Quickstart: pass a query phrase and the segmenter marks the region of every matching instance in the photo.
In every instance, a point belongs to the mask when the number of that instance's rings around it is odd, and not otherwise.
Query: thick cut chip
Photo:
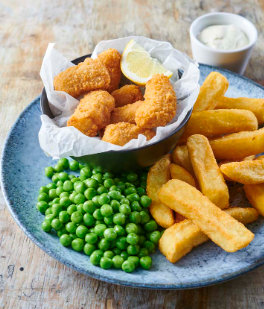
[[[160,202],[158,195],[158,192],[163,184],[165,184],[170,178],[170,172],[169,167],[171,162],[170,159],[170,155],[164,156],[151,167],[148,173],[147,180],[147,186],[146,190],[148,195],[152,200],[152,205],[151,203],[150,210],[151,214],[157,223],[163,227],[166,228],[170,226],[175,223],[174,215],[173,211],[168,207]]]
[[[202,85],[200,89],[200,92],[194,106],[193,111],[196,112],[210,109],[214,109],[217,103],[217,98],[224,95],[228,87],[228,81],[225,76],[217,72],[211,72],[207,77]]]
[[[244,184],[257,184],[264,183],[264,159],[260,159],[262,160],[252,160],[237,162],[232,162],[224,164],[221,165],[220,169],[223,174],[233,181],[235,181]]]
[[[263,216],[264,216],[264,184],[258,184],[256,185],[244,185],[244,189],[246,196],[248,199],[251,205]]]
[[[162,254],[164,254],[170,262],[175,263],[188,253],[195,247],[205,242],[210,239],[190,220],[184,220],[171,226],[170,228],[166,229],[159,241],[159,248]],[[225,210],[225,212],[243,224],[247,224],[256,221],[258,217],[258,212],[254,208],[249,208],[233,207]]]
[[[171,178],[174,179],[178,179],[186,182],[195,187],[196,185],[194,177],[185,169],[179,165],[173,163],[171,164],[170,165],[170,170]]]
[[[164,228],[167,228],[174,224],[175,221],[173,211],[168,207],[160,202],[153,201],[150,206],[149,209],[152,216],[158,224]]]
[[[234,133],[242,131],[252,131],[258,129],[258,124],[257,120],[255,116],[252,112],[245,110],[225,109],[217,110],[207,110],[193,113],[180,140],[181,143],[185,143],[188,137],[194,134],[201,134],[209,138],[216,137],[226,134]]]
[[[166,204],[169,207],[192,221],[214,242],[227,252],[234,252],[247,246],[251,242],[255,235],[240,223],[215,205],[205,196],[195,188],[185,182],[179,180],[173,179],[164,184],[159,192],[159,197],[162,203]]]
[[[254,98],[248,98],[244,97],[232,98],[222,96],[217,98],[217,106],[214,108],[221,109],[240,109],[252,111],[255,115],[258,120],[258,122],[260,125],[264,123],[264,99]]]
[[[189,156],[188,150],[186,145],[181,145],[183,146],[177,146],[172,153],[172,161],[177,164],[183,167],[193,175],[193,169],[190,161]]]
[[[216,205],[222,209],[229,207],[229,195],[228,188],[226,184],[222,174],[218,166],[208,140],[205,136],[196,134],[188,138],[187,145],[191,162],[193,167],[194,172],[202,192],[205,195]]]
[[[216,159],[221,160],[229,160],[238,161],[250,155],[258,154],[264,152],[264,128],[254,131],[245,131],[224,136],[220,138],[214,139],[210,141],[211,146],[215,155]]]

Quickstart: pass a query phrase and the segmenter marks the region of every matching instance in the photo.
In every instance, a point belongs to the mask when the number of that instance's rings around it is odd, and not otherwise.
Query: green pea
[[[122,213],[118,213],[114,215],[113,218],[113,222],[118,225],[124,225],[126,220],[126,218],[124,214]]]
[[[65,172],[60,172],[58,175],[59,180],[63,182],[66,182],[64,181],[68,180],[68,174]]]
[[[101,194],[109,192],[108,191],[108,189],[107,188],[103,186],[99,186],[97,189],[97,193],[101,195]]]
[[[136,268],[139,264],[139,257],[135,256],[129,256],[127,260],[128,261],[133,262],[135,265]]]
[[[115,190],[111,191],[107,194],[114,200],[118,200],[117,201],[121,200],[122,196],[120,192]]]
[[[68,211],[61,211],[59,214],[59,220],[63,223],[67,223],[70,219],[70,215],[66,212]]]
[[[38,201],[43,201],[48,202],[49,201],[49,197],[48,194],[43,192],[44,193],[40,193],[38,196]]]
[[[121,204],[125,204],[130,205],[130,201],[126,198],[121,198],[120,202]]]
[[[94,229],[94,233],[101,237],[103,236],[104,232],[106,229],[107,228],[105,224],[99,224],[95,226]]]
[[[85,167],[86,166],[80,163],[79,164],[79,169],[81,169]]]
[[[54,173],[51,179],[52,179],[52,180],[55,184],[58,180],[59,182],[58,173]]]
[[[161,236],[159,231],[156,230],[156,231],[151,232],[150,236],[149,237],[150,241],[151,241],[156,244],[158,243]]]
[[[66,209],[70,204],[71,206],[71,199],[70,201],[69,197],[68,197],[65,196],[61,197],[59,202],[62,207]]]
[[[104,217],[104,222],[107,226],[112,227],[113,227],[114,223],[113,222],[113,216],[108,216],[110,217]]]
[[[37,202],[36,206],[39,211],[44,214],[46,210],[47,210],[49,206],[47,202],[45,201],[41,201]]]
[[[52,208],[50,207],[46,209],[45,214],[45,215],[52,214]]]
[[[150,198],[146,195],[142,195],[140,199],[141,204],[144,208],[148,208],[150,205],[152,201],[151,198]]]
[[[69,168],[69,162],[67,158],[61,158],[60,160],[59,158],[58,164],[63,166],[63,167],[65,170]]]
[[[152,260],[150,256],[144,256],[140,258],[140,264],[143,269],[149,270],[151,268],[152,264]]]
[[[98,236],[94,233],[87,233],[85,237],[85,242],[86,242],[93,245],[97,243],[98,239]]]
[[[45,186],[41,186],[39,190],[39,193],[48,193],[49,191],[49,189]]]
[[[63,192],[60,194],[60,198],[65,197],[69,197],[69,193],[67,192]]]
[[[125,191],[124,190],[126,196],[129,196],[134,193],[136,194],[136,192],[137,192],[135,187],[128,187],[130,188],[126,188]]]
[[[138,255],[139,257],[148,256],[149,254],[149,252],[147,248],[141,248]]]
[[[139,212],[135,211],[133,211],[129,216],[129,220],[133,223],[137,224],[141,223],[141,216]]]
[[[133,233],[137,234],[138,232],[138,226],[134,223],[128,223],[126,226],[126,231],[129,235],[129,233]]]
[[[87,233],[88,233],[88,229],[87,227],[83,225],[79,225],[76,230],[76,235],[80,238],[84,239]]]
[[[52,178],[53,174],[54,174],[54,170],[53,167],[49,166],[50,167],[46,167],[45,170],[45,174],[48,178]]]
[[[114,257],[114,253],[112,251],[108,250],[109,251],[105,251],[103,256],[111,259]]]
[[[104,238],[103,238],[99,241],[98,246],[98,248],[104,251],[108,250],[110,248],[110,244],[109,240],[108,240]]]
[[[93,265],[98,266],[100,264],[100,260],[103,255],[103,251],[101,250],[96,250],[91,254],[90,259],[90,261]]]
[[[80,211],[76,211],[74,212],[73,212],[71,216],[71,220],[72,222],[77,224],[82,222],[83,218],[83,216],[81,212]]]
[[[101,213],[100,209],[96,209],[93,213],[93,217],[97,220],[102,220],[103,218],[102,214]]]
[[[58,186],[56,189],[56,195],[59,196],[60,196],[60,195],[63,191],[63,187],[62,186]],[[53,188],[53,190],[54,190],[54,189]]]
[[[61,227],[63,228],[57,231],[57,236],[60,238],[63,234],[67,234],[67,229],[66,231],[65,227]]]
[[[142,209],[142,208],[139,203],[138,201],[134,201],[131,203],[131,207],[133,211],[138,211],[139,213]]]
[[[47,183],[46,187],[48,190],[52,189],[56,189],[56,187],[57,187],[55,183],[52,182],[48,184]]]
[[[83,214],[85,214],[85,212],[83,208],[83,204],[79,204],[78,206],[77,204],[77,211],[79,211]]]
[[[78,237],[74,234],[71,234],[70,232],[69,236],[70,236],[72,240],[76,239]]]
[[[109,178],[104,181],[104,186],[107,188],[109,188],[114,185],[114,183],[113,179]]]
[[[127,176],[127,180],[130,182],[136,182],[138,178],[138,175],[135,173],[129,173]]]
[[[79,178],[75,176],[70,174],[69,177],[69,178],[73,184],[78,181],[79,181]]]
[[[89,167],[87,166],[83,168],[80,170],[80,179],[83,180],[90,178],[92,175],[92,173]]]
[[[116,247],[121,250],[125,250],[126,249],[128,245],[127,242],[126,237],[119,237],[116,242]]]
[[[124,260],[128,260],[127,259],[129,256],[127,252],[126,251],[122,251],[120,254],[120,255]]]
[[[144,246],[147,250],[148,248],[149,253],[153,253],[155,250],[155,244],[152,242],[147,240],[144,242]]]
[[[102,220],[96,220],[95,225],[101,224],[105,224],[106,223]]]
[[[49,214],[45,216],[45,221],[51,222],[50,223],[50,225],[52,221],[55,217],[56,216],[52,213],[53,214]]]
[[[68,192],[73,190],[73,184],[70,180],[66,180],[63,184],[63,190],[67,191]]]
[[[85,213],[83,217],[83,221],[85,225],[89,227],[94,225],[95,221],[95,218],[89,213]]]
[[[80,193],[84,193],[87,187],[86,186],[83,182],[79,181],[76,181],[74,184],[74,188],[75,192]]]
[[[71,237],[67,234],[62,234],[60,237],[60,243],[64,246],[66,247],[70,245],[72,241]]]
[[[82,193],[78,193],[74,198],[74,203],[77,204],[83,204],[85,201],[85,197]]]
[[[51,224],[50,221],[46,220],[45,219],[42,223],[41,228],[42,226],[43,231],[48,232],[50,232],[52,227],[51,228]]]
[[[124,263],[124,258],[119,255],[116,255],[112,258],[113,266],[115,269],[121,269],[122,267],[123,261]]]
[[[114,175],[113,174],[109,172],[105,172],[103,175],[103,179],[109,179],[114,177]]]
[[[109,240],[112,241],[110,240],[115,240],[117,237],[117,235],[114,229],[115,228],[107,228],[106,230],[105,228],[104,235],[105,239]]]
[[[127,242],[132,245],[134,245],[138,244],[139,240],[139,236],[137,234],[133,233],[129,233],[127,236]]]
[[[96,180],[100,183],[104,182],[103,181],[103,178],[101,173],[97,173],[93,175],[92,174],[91,178]]]
[[[140,187],[139,187],[135,190],[137,190],[137,194],[140,196],[146,195],[145,194],[146,192],[144,188]]]
[[[131,209],[129,205],[127,204],[121,204],[119,208],[120,213],[124,214],[125,215],[129,215],[131,213]]]
[[[86,243],[84,246],[83,250],[85,254],[89,256],[96,250],[96,246],[92,244]]]
[[[139,201],[140,199],[139,195],[137,193],[133,193],[127,196],[127,197],[130,202]]]
[[[108,194],[104,193],[100,195],[98,199],[99,204],[102,205],[110,203],[110,196],[109,198]]]
[[[69,162],[69,164],[70,170],[75,171],[79,169],[79,163],[77,161],[73,160]]]
[[[107,257],[102,257],[100,260],[100,267],[104,269],[109,269],[112,267],[112,263],[113,264],[111,259]]]
[[[109,217],[113,214],[113,210],[111,206],[107,204],[104,204],[100,209],[101,213],[103,217]]]
[[[130,273],[134,271],[136,267],[134,263],[130,261],[127,260],[123,262],[122,266],[122,270],[128,273]]]
[[[91,188],[87,188],[84,192],[84,196],[88,199],[86,200],[93,200],[91,199],[97,195],[97,191],[93,188],[89,187]]]
[[[57,163],[54,167],[54,170],[57,172],[62,172],[63,170],[63,166],[62,165]]]
[[[52,208],[52,213],[56,216],[60,215],[59,214],[62,210],[62,206],[59,204],[53,204],[51,208]]]
[[[96,210],[96,207],[94,203],[90,200],[85,202],[84,201],[83,207],[84,211],[91,214]]]
[[[77,228],[76,224],[72,222],[68,222],[65,227],[67,231],[68,232],[72,234],[75,234]]]
[[[74,199],[77,194],[77,192],[73,191],[69,196],[70,201],[73,203],[74,201]]]
[[[101,166],[96,166],[94,167],[92,173],[93,171],[93,174],[99,173],[103,173],[103,170]]]
[[[63,226],[61,222],[60,223],[59,219],[56,218],[52,220],[51,223],[52,228],[53,228],[57,231],[61,229]]]
[[[96,206],[100,206],[99,202],[98,201],[99,196],[94,196],[92,199],[92,200],[95,204]]]
[[[88,188],[92,188],[96,189],[97,188],[99,184],[97,180],[92,178],[89,178],[84,181],[84,182]]]
[[[125,229],[120,225],[115,225],[114,228],[115,233],[116,231],[117,236],[124,236],[126,233]]]
[[[77,209],[76,205],[72,204],[73,205],[69,205],[67,208],[67,212],[69,215],[73,215],[71,214],[77,210]]]
[[[80,238],[77,238],[73,240],[71,244],[73,250],[77,251],[79,252],[83,250],[84,246],[84,240]]]
[[[154,231],[158,228],[157,223],[153,220],[151,220],[144,225],[144,229],[148,232],[150,232]]]
[[[53,200],[53,199],[57,197],[56,189],[50,189],[48,195],[49,195],[49,199]]]
[[[150,221],[150,217],[147,211],[142,211],[140,212],[141,218],[141,223],[144,224]]]
[[[117,182],[117,186],[121,191],[125,190],[125,184],[122,182]]]
[[[119,248],[114,248],[112,249],[114,254],[116,255],[120,255],[121,251]]]
[[[136,255],[138,254],[140,249],[139,245],[128,245],[127,249],[127,253],[130,255]]]
[[[118,201],[114,200],[112,200],[110,204],[112,208],[114,213],[120,212],[119,211],[120,203]]]

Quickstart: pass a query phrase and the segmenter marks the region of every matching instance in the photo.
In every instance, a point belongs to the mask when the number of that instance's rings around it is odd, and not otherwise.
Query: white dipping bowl
[[[251,55],[252,50],[256,42],[257,38],[257,31],[254,25],[250,21],[243,17],[235,14],[227,13],[217,12],[203,15],[194,20],[190,28],[190,33],[191,45],[193,57],[197,62],[221,67],[231,70],[240,74],[243,74],[245,70]],[[232,24],[240,28],[247,36],[249,40],[249,44],[248,44],[242,48],[231,50],[213,49],[215,48],[208,47],[199,40],[198,36],[203,29],[209,26],[214,25],[227,25]]]

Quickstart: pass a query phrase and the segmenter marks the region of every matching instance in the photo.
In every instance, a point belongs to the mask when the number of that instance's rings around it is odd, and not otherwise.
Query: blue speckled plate
[[[54,164],[51,159],[45,156],[38,143],[38,133],[40,126],[40,109],[38,97],[23,111],[10,131],[4,147],[2,159],[2,188],[9,209],[15,220],[28,237],[52,257],[77,271],[92,277],[109,282],[128,286],[158,289],[182,289],[200,287],[218,283],[233,278],[254,268],[264,263],[264,225],[261,219],[250,225],[250,229],[255,233],[255,239],[248,247],[236,253],[227,253],[211,242],[202,245],[194,250],[175,265],[170,263],[158,251],[153,257],[153,266],[151,271],[139,270],[131,274],[116,270],[104,270],[91,264],[87,256],[61,246],[57,237],[42,231],[40,227],[43,217],[35,208],[39,187],[49,182],[43,171],[46,166]],[[224,70],[218,70],[228,78],[230,84],[227,95],[232,96],[264,97],[264,88],[257,84],[245,78]],[[201,64],[201,83],[210,71],[217,69]]]

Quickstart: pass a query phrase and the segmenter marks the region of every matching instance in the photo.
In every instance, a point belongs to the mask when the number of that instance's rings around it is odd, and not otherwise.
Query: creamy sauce
[[[216,49],[229,50],[238,49],[248,45],[249,41],[247,36],[240,28],[236,26],[231,24],[232,25],[213,25],[206,28],[202,30],[200,34],[198,35],[198,39],[204,44],[209,47]]]

